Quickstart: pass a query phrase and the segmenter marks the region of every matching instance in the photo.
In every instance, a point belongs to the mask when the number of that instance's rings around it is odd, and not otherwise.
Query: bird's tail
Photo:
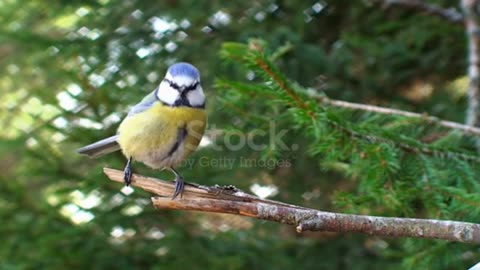
[[[118,135],[116,135],[101,140],[97,142],[91,144],[77,149],[77,152],[88,156],[94,158],[110,153],[121,149],[117,141]]]

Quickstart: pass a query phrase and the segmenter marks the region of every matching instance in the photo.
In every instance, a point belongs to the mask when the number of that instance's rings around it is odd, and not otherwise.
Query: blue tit
[[[92,157],[96,157],[116,151],[120,149],[128,160],[124,172],[124,181],[127,186],[131,184],[132,168],[132,161],[139,161],[154,169],[170,169],[175,175],[175,190],[172,199],[183,193],[184,181],[175,168],[196,149],[203,135],[207,121],[207,115],[205,109],[205,96],[200,83],[200,73],[193,65],[186,63],[176,63],[169,67],[165,76],[157,88],[140,102],[131,108],[125,119],[121,122],[116,135],[78,149],[77,152]]]

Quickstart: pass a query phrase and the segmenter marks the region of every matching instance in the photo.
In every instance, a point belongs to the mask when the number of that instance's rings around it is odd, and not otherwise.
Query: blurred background
[[[427,269],[464,269],[475,262],[477,251],[462,245],[430,240],[386,239],[355,234],[317,233],[297,234],[293,227],[235,216],[154,210],[146,193],[136,189],[133,193],[108,180],[102,173],[103,166],[122,169],[126,161],[120,152],[93,161],[75,153],[76,148],[113,134],[130,107],[157,86],[169,65],[177,61],[191,62],[200,69],[204,89],[208,96],[209,126],[206,139],[187,164],[179,169],[187,180],[208,185],[232,185],[260,196],[323,210],[388,215],[381,207],[370,209],[337,203],[337,194],[355,189],[355,184],[344,175],[322,170],[321,162],[307,154],[303,146],[309,143],[303,133],[292,130],[280,119],[261,126],[252,126],[248,119],[265,116],[243,114],[225,100],[227,94],[214,86],[217,78],[248,80],[251,75],[223,62],[219,56],[221,44],[228,41],[245,42],[252,38],[264,39],[273,48],[286,47],[277,66],[291,79],[302,85],[325,93],[332,98],[428,113],[449,120],[463,122],[465,117],[467,53],[464,28],[440,18],[400,7],[386,8],[382,1],[293,1],[142,1],[138,0],[42,1],[0,0],[0,161],[0,269],[370,269],[374,268],[393,269],[423,269],[421,261],[436,252],[422,253],[422,248],[434,245],[449,249],[465,249],[464,256],[452,258],[449,262]],[[245,147],[232,152],[216,145],[215,138],[221,131],[235,129],[241,133],[256,128],[269,132],[272,128],[286,131],[282,138],[289,149],[276,154],[271,160],[265,152]],[[173,179],[171,174],[151,170],[137,163],[135,171],[150,176]],[[238,107],[255,112],[257,104],[252,102]],[[449,6],[453,1],[432,1],[428,3]],[[245,164],[239,161],[243,158],[262,162]],[[255,143],[269,142],[267,135]]]

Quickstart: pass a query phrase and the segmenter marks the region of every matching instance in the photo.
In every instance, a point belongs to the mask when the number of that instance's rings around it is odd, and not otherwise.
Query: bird
[[[116,135],[101,140],[78,149],[78,153],[94,158],[116,151],[121,150],[127,161],[124,171],[124,181],[126,186],[131,185],[132,169],[132,163],[137,160],[154,169],[167,169],[175,174],[175,189],[172,200],[183,193],[185,183],[183,178],[175,168],[192,153],[196,150],[203,135],[207,124],[207,114],[205,108],[206,98],[200,82],[200,73],[196,67],[189,63],[180,62],[172,65],[168,68],[165,76],[158,86],[138,103],[131,108],[126,116],[119,125]]]

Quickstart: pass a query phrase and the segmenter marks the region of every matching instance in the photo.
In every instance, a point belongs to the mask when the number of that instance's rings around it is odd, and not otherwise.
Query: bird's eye
[[[185,87],[185,91],[190,91],[195,90],[198,84],[198,82],[195,82],[195,83],[191,85],[186,88]]]
[[[179,90],[180,88],[180,86],[173,82],[170,82],[170,86],[175,89]]]

